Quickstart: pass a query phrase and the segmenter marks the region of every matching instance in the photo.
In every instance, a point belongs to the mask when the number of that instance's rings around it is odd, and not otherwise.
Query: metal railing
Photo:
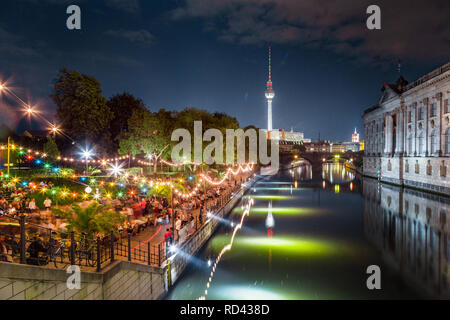
[[[130,261],[156,266],[160,266],[163,260],[164,248],[160,245],[155,245],[148,242],[145,246],[131,247],[132,240],[130,233],[125,240],[111,231],[110,236],[90,238],[83,234],[79,235],[74,232],[56,232],[52,230],[26,221],[26,217],[22,214],[18,217],[3,215],[0,219],[1,224],[12,231],[0,231],[0,236],[4,237],[2,244],[6,246],[7,253],[2,255],[0,261],[10,262],[66,269],[69,265],[75,265],[100,272],[102,268],[119,258],[124,258]]]

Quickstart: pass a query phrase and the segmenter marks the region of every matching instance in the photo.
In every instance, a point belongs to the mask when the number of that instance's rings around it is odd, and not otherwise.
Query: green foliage
[[[110,147],[110,136],[109,129],[110,123],[113,117],[113,113],[107,105],[106,100],[102,95],[100,83],[94,78],[88,75],[83,75],[75,71],[63,68],[60,72],[54,86],[54,90],[51,97],[57,106],[57,117],[61,122],[66,133],[74,139],[82,140],[86,140],[92,143],[96,143],[96,148],[97,152],[106,152]]]
[[[47,154],[47,156],[50,160],[55,161],[60,155],[60,153],[56,144],[54,140],[49,136],[47,139],[47,141],[44,145],[43,150],[43,152]]]
[[[136,98],[132,95],[128,93],[124,92],[124,93],[115,95],[108,100],[107,103],[108,106],[113,113],[113,118],[111,122],[110,128],[111,136],[115,145],[115,150],[119,149],[118,138],[119,134],[124,132],[128,132],[128,120],[132,115],[134,110],[145,110],[145,106],[142,100]]]
[[[156,153],[160,153],[166,145],[170,144],[170,136],[163,134],[164,130],[162,123],[158,118],[158,116],[145,109],[135,109],[128,121],[128,132],[122,132],[119,136],[119,154],[130,154],[134,156],[142,153],[146,155]]]
[[[160,186],[155,186],[148,191],[147,193],[147,197],[149,197],[153,196],[167,198],[165,199],[170,200],[171,188],[170,186],[166,185],[158,185]],[[175,188],[183,192],[185,191],[185,189],[183,185],[174,182],[173,184],[174,188]]]
[[[97,202],[93,202],[87,208],[83,208],[78,205],[74,205],[69,209],[64,210],[58,209],[51,210],[56,214],[66,219],[69,225],[68,228],[69,231],[83,232],[87,234],[88,238],[92,238],[97,235],[102,234],[107,234],[125,221],[125,217],[121,213],[111,209],[109,206],[101,205]]]

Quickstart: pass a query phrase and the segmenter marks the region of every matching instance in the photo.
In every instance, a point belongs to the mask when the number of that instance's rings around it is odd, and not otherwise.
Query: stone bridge
[[[323,163],[337,162],[341,163],[350,162],[359,162],[362,158],[362,152],[330,153],[332,152],[312,152],[300,151],[295,153],[289,152],[280,154],[280,163],[285,166],[289,166],[294,161],[300,161],[303,159],[310,163],[312,166],[313,170],[318,170],[322,168]]]

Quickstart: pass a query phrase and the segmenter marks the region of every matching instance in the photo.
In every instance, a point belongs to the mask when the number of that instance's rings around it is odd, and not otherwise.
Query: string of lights
[[[213,279],[217,266],[225,253],[231,250],[234,242],[235,237],[238,231],[242,228],[245,217],[249,215],[250,214],[250,210],[253,204],[254,204],[254,200],[250,198],[248,203],[243,213],[239,224],[236,225],[234,229],[229,243],[223,247],[223,248],[217,257],[210,273],[210,274],[204,293],[205,294],[197,299],[198,300],[206,300],[206,296],[208,295],[208,289],[209,289]]]
[[[193,165],[200,166],[201,164],[201,163],[186,161],[181,162],[183,163],[176,163],[167,161],[163,159],[160,160],[160,161],[165,164],[169,166],[176,167],[180,167],[186,165]]]
[[[235,171],[231,168],[232,167],[228,168],[224,176],[221,180],[217,181],[215,181],[211,178],[205,174],[201,173],[200,176],[203,179],[207,182],[214,185],[219,185],[223,183],[228,179],[230,174],[234,175],[234,176],[240,173],[241,172],[248,172],[252,170],[253,166],[253,164],[247,164],[245,168],[241,165],[239,165],[237,170]]]

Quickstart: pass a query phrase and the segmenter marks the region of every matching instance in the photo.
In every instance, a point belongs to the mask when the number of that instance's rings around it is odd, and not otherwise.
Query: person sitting
[[[42,261],[41,261],[39,257],[39,253],[44,252],[47,250],[44,244],[40,238],[39,239],[39,234],[36,234],[33,240],[30,244],[27,249],[28,254],[29,252],[29,257],[27,260],[27,264],[38,265],[40,265]]]
[[[14,240],[15,239],[11,236],[7,236],[9,237],[6,237],[5,244],[11,249],[12,253],[12,258],[20,253],[20,248],[18,242]]]
[[[5,242],[5,237],[4,235],[0,235],[0,261],[5,262],[13,262],[12,258],[9,254],[8,256],[8,248]]]

